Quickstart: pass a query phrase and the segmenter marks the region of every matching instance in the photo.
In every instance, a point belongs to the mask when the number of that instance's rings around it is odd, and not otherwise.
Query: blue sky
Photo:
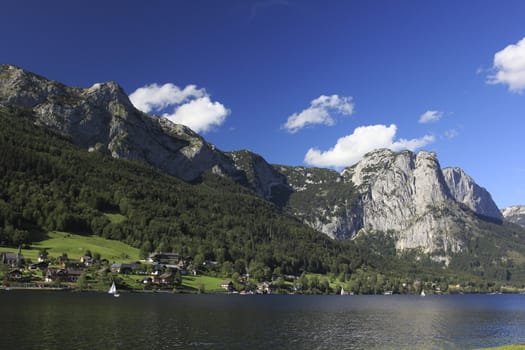
[[[271,163],[341,168],[358,160],[363,152],[375,147],[436,151],[442,166],[459,166],[490,191],[499,207],[525,203],[525,137],[525,39],[525,1],[450,0],[329,1],[273,0],[263,1],[200,1],[41,1],[3,1],[0,16],[1,33],[0,62],[10,63],[73,86],[88,87],[97,82],[116,80],[142,109],[190,125],[223,151],[248,149],[262,155]]]

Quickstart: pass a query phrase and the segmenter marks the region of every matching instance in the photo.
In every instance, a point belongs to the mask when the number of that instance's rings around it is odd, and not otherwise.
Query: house
[[[47,268],[45,275],[45,282],[77,282],[80,276],[86,272],[80,269],[74,269],[68,268],[70,269],[56,268]]]
[[[115,263],[110,266],[110,271],[113,273],[125,274],[129,274],[133,272],[133,270],[139,267],[140,267],[140,263]]]
[[[266,282],[259,283],[257,286],[257,293],[262,294],[271,294],[271,285],[270,283],[265,281]]]
[[[90,266],[93,262],[93,258],[90,256],[83,256],[80,258],[80,262],[82,263],[86,266]]]
[[[45,276],[44,278],[45,282],[62,282],[66,281],[66,271],[65,269],[53,268],[48,268],[46,271]]]
[[[151,263],[155,263],[169,265],[178,265],[180,259],[180,255],[176,253],[172,253],[156,252],[158,253],[153,253],[149,255],[148,261]]]
[[[11,281],[20,281],[23,277],[22,273],[20,270],[16,269],[7,273],[7,278]]]
[[[47,262],[43,262],[43,261],[41,262],[37,262],[39,263],[29,265],[29,269],[32,270],[45,270],[48,266],[49,264]]]
[[[234,290],[233,282],[231,281],[223,281],[221,284],[221,288],[225,289],[226,291],[231,292]]]
[[[79,278],[79,277],[85,273],[85,271],[81,269],[66,269],[66,280],[69,282],[77,282]]]

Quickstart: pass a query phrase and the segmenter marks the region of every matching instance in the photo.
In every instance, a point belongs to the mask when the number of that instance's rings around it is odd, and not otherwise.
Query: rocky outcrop
[[[278,172],[272,165],[268,164],[264,158],[257,154],[246,150],[242,150],[228,153],[227,154],[233,161],[237,169],[243,172],[247,182],[246,185],[262,197],[271,201],[280,206],[285,205],[292,190],[288,184],[286,176]]]
[[[502,214],[505,220],[519,225],[525,227],[525,206],[523,205],[514,205],[516,206],[511,206],[503,209]]]
[[[358,206],[355,189],[352,183],[345,181],[339,173],[333,170],[317,168],[295,167],[280,165],[275,165],[276,169],[287,178],[292,190],[287,203],[287,209],[291,211],[293,215],[297,217],[306,224],[316,230],[325,234],[334,239],[348,239],[361,227],[354,227],[355,224],[361,222],[359,218],[362,212],[355,206]]]
[[[119,85],[113,82],[96,84],[89,88],[73,88],[28,72],[12,65],[0,65],[0,103],[27,108],[33,111],[35,122],[49,126],[67,136],[79,146],[108,154],[115,158],[121,158],[142,161],[187,181],[195,180],[206,170],[229,176],[237,180],[243,177],[232,160],[187,127],[175,124],[164,118],[149,116],[137,110],[131,103],[128,97]]]
[[[355,166],[345,169],[342,174],[346,181],[350,181],[354,183],[360,195],[360,207],[362,211],[362,222],[353,226],[362,228],[365,232],[373,230],[393,233],[396,238],[396,247],[401,250],[412,248],[417,248],[429,253],[441,253],[456,252],[461,249],[462,242],[455,238],[455,233],[462,229],[458,226],[456,214],[450,215],[457,206],[448,189],[435,154],[421,151],[417,154],[407,151],[398,153],[385,149],[370,152]]]
[[[443,169],[443,174],[451,194],[456,201],[464,204],[479,215],[501,221],[504,217],[494,202],[489,192],[484,188],[476,184],[474,180],[469,176],[460,168],[455,167],[453,168],[447,168]]]

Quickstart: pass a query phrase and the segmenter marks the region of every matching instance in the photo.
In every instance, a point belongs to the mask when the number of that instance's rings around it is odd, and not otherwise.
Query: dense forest
[[[228,179],[209,173],[204,174],[198,181],[188,183],[141,163],[111,158],[105,155],[80,149],[65,137],[47,128],[35,124],[30,111],[12,107],[0,107],[0,245],[11,246],[28,245],[45,237],[47,232],[54,230],[87,235],[96,235],[125,242],[140,249],[144,257],[154,251],[176,252],[195,261],[213,260],[228,273],[245,273],[247,269],[265,279],[275,274],[300,275],[304,272],[331,274],[371,293],[377,284],[399,282],[406,278],[432,281],[445,279],[449,282],[469,280],[473,283],[487,285],[488,281],[518,282],[522,278],[519,267],[509,260],[495,262],[494,257],[499,252],[490,250],[486,257],[476,254],[454,258],[451,268],[445,272],[443,264],[427,258],[416,257],[417,251],[400,255],[396,253],[393,241],[388,234],[369,234],[353,240],[335,241],[309,228],[277,206],[255,195],[249,190]],[[119,213],[126,217],[121,223],[112,223],[104,213]],[[510,243],[522,231],[504,229]],[[493,232],[496,226],[488,223],[487,232]],[[482,244],[486,241],[479,240],[471,244]]]

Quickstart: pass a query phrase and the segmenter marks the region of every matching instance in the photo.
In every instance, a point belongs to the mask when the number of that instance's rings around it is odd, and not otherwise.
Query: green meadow
[[[131,247],[122,242],[107,239],[97,236],[84,236],[63,232],[54,231],[48,233],[47,239],[32,244],[29,249],[22,249],[22,253],[26,259],[36,262],[41,249],[47,249],[50,257],[58,257],[65,253],[71,259],[80,259],[88,249],[92,254],[99,253],[103,259],[107,259],[110,262],[130,262],[139,260],[139,249]],[[6,248],[2,247],[0,250],[4,251],[17,252],[16,248]]]

